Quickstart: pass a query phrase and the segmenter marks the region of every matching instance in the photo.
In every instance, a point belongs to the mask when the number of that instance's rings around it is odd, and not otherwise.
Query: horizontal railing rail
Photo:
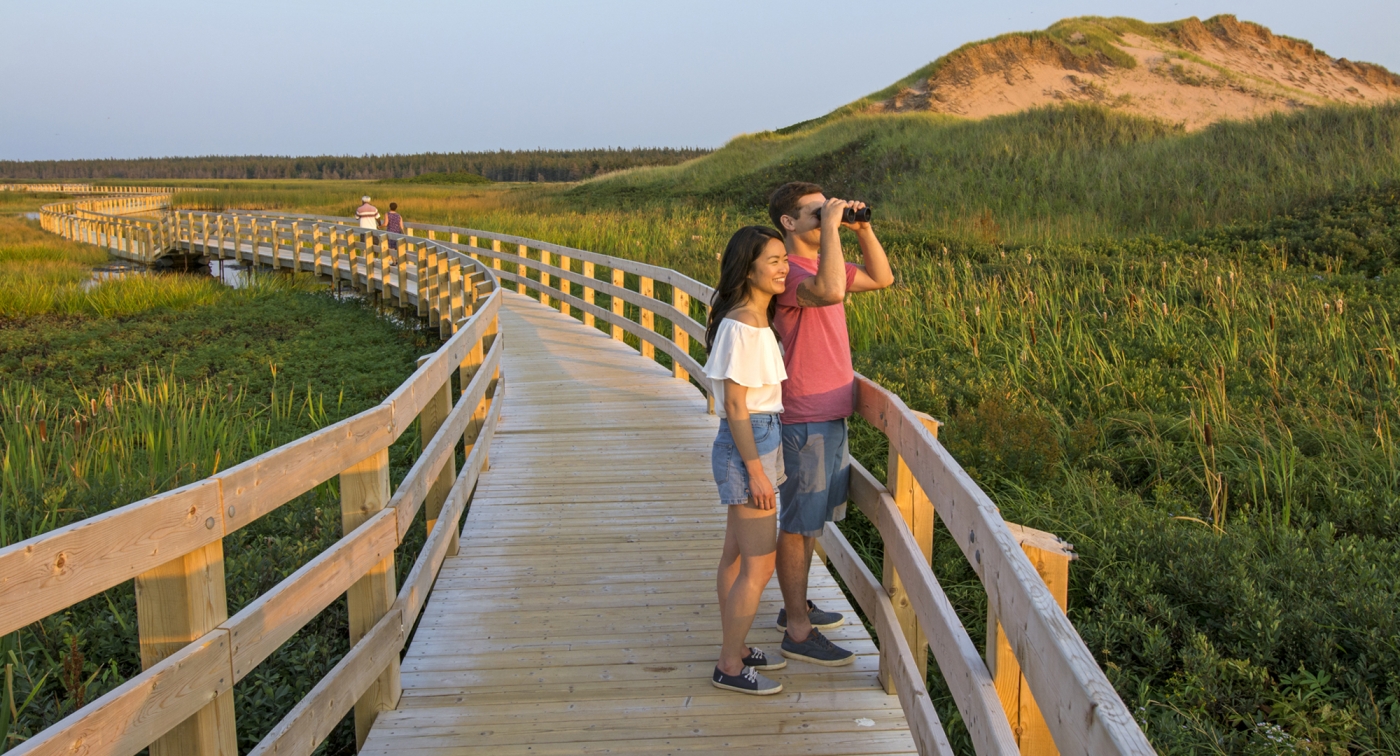
[[[858,414],[889,439],[890,460],[884,484],[855,464],[849,497],[875,525],[884,544],[883,576],[871,574],[836,527],[828,527],[821,539],[823,549],[880,637],[881,677],[890,693],[898,695],[921,753],[952,752],[923,682],[930,650],[979,754],[1040,753],[1149,754],[1152,748],[1065,615],[1067,572],[1073,550],[1055,536],[1005,522],[995,505],[937,441],[937,422],[911,410],[895,395],[861,376],[856,385]],[[441,323],[447,334],[461,311],[484,311],[473,298],[481,288],[512,288],[623,340],[630,334],[642,355],[666,362],[681,380],[704,373],[694,342],[702,339],[712,288],[669,269],[511,235],[457,227],[411,224],[401,236],[347,225],[339,218],[272,212],[210,212],[175,210],[167,223],[175,249],[318,273],[408,307]],[[988,597],[988,640],[983,660],[931,569],[933,521],[940,518],[982,582]],[[319,705],[345,696],[325,679],[276,731],[290,742],[313,744],[328,725]],[[402,419],[391,400],[345,423],[335,443],[377,445]],[[74,212],[53,227],[85,239],[121,239],[106,223],[139,225],[137,219],[87,219]],[[358,685],[374,678],[364,667],[383,662],[385,652],[362,642],[333,671]],[[297,483],[274,483],[287,469],[245,479],[231,492],[235,499],[267,480],[275,501],[329,470],[326,466]],[[363,636],[398,649],[404,636],[385,615]],[[189,516],[197,518],[217,496],[231,495],[227,477],[216,491],[189,494]],[[436,440],[426,446],[419,463],[429,467],[446,454]],[[405,501],[417,496],[426,479],[399,486]],[[456,428],[467,412],[459,407],[444,427]],[[186,503],[164,505],[173,519]],[[201,539],[172,528],[170,538]],[[412,378],[400,391],[421,391]]]

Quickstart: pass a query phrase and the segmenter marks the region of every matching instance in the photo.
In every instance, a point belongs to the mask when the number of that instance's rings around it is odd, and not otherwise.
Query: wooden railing
[[[94,185],[86,183],[36,182],[13,182],[9,183],[0,183],[0,191],[43,193],[82,194],[106,194],[110,195],[127,194],[170,194],[177,190],[169,187],[139,186],[114,186]],[[204,189],[191,189],[196,192]]]
[[[880,579],[870,572],[838,529],[829,525],[819,542],[880,638],[881,676],[889,692],[898,696],[922,754],[952,753],[924,684],[928,652],[932,653],[978,753],[1153,754],[1153,749],[1064,614],[1070,547],[1052,535],[1004,522],[996,506],[937,441],[937,423],[873,382],[857,376],[858,413],[890,440],[888,478],[883,484],[855,463],[849,497],[878,528],[886,554]],[[643,355],[665,362],[679,379],[703,374],[695,341],[701,341],[713,289],[672,270],[516,236],[463,228],[415,224],[403,235],[368,232],[331,217],[274,213],[173,211],[168,222],[176,248],[302,270],[349,281],[367,294],[414,305],[449,332],[458,314],[477,306],[474,323],[499,299],[495,291],[479,303],[470,301],[480,286],[499,285],[530,295],[620,339],[630,336]],[[375,644],[399,649],[403,635],[375,626],[288,719],[293,723],[316,720],[317,728],[294,730],[286,721],[259,748],[300,753],[317,741],[335,718],[320,708],[349,679],[356,697],[396,656]],[[941,519],[981,580],[988,596],[988,638],[984,662],[931,568],[934,517]],[[217,495],[282,501],[333,473],[331,462],[306,472],[281,461],[278,475],[260,495],[250,477],[231,489],[227,472],[221,475]],[[121,232],[98,235],[76,214],[54,221],[54,230],[104,239],[121,238]],[[95,586],[30,610],[22,624],[98,590]],[[442,386],[440,372],[419,381],[421,370],[394,396],[419,396],[423,386]],[[448,366],[461,350],[460,332],[433,358]],[[337,426],[346,439],[373,432],[353,419]],[[10,586],[6,559],[20,553],[18,546],[0,552],[0,585]],[[415,616],[422,598],[404,608],[403,617]],[[41,604],[33,592],[14,605]],[[373,412],[394,411],[393,397]],[[188,518],[204,516],[191,501]],[[424,555],[445,547],[433,540]],[[465,285],[468,258],[475,269]],[[73,528],[95,527],[96,517]]]
[[[358,741],[362,742],[378,711],[394,708],[399,696],[398,655],[425,602],[444,558],[456,550],[458,526],[482,470],[501,409],[503,340],[496,334],[501,295],[489,268],[441,245],[421,243],[451,281],[479,281],[465,302],[461,286],[418,289],[399,277],[399,304],[448,321],[446,342],[380,405],[208,478],[0,549],[0,636],[128,580],[135,580],[143,672],[13,749],[16,754],[134,754],[150,744],[152,754],[237,754],[232,687],[342,593],[348,598],[351,650],[253,750],[258,754],[310,754],[353,706]],[[224,587],[223,538],[338,474],[344,538],[229,618]],[[391,496],[387,449],[416,419],[424,442],[416,462]],[[336,261],[324,250],[314,265],[370,287],[386,285],[371,256],[357,264],[353,253]],[[400,582],[394,572],[394,548],[404,540],[420,508],[426,509],[427,539],[410,572]],[[47,226],[76,238],[90,238],[97,219],[51,206],[44,209]],[[141,220],[111,215],[103,239],[119,242],[145,226]],[[264,249],[251,236],[238,254],[266,257],[277,252],[276,242]],[[335,233],[365,251],[349,226],[334,226]],[[465,447],[464,469],[454,470],[457,445]],[[452,373],[459,373],[460,396],[453,402]],[[177,237],[174,216],[161,222]],[[192,232],[187,225],[178,229],[188,242]]]

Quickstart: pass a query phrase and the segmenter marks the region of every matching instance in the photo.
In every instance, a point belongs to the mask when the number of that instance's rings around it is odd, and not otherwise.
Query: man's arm
[[[864,264],[859,266],[854,280],[848,289],[854,293],[883,289],[893,284],[894,277],[883,247],[874,233],[870,223],[849,224],[856,230]]]
[[[818,307],[836,304],[844,299],[846,292],[846,272],[839,232],[843,210],[851,203],[831,197],[822,208],[818,271],[815,275],[800,282],[796,294],[798,305],[805,307]]]

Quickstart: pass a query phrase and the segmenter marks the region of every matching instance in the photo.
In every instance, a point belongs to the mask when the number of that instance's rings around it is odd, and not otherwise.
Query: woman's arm
[[[753,506],[763,510],[770,510],[776,508],[776,496],[760,460],[746,403],[748,388],[726,378],[723,404],[732,437],[748,472]]]

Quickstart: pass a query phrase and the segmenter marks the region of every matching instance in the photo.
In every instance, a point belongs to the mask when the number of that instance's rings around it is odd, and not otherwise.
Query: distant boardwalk
[[[741,747],[776,753],[865,754],[917,753],[897,697],[885,694],[878,678],[878,651],[824,565],[813,563],[813,599],[855,621],[828,634],[860,654],[854,666],[834,669],[798,662],[769,675],[785,683],[785,693],[761,701],[712,688],[709,679],[721,642],[714,576],[724,533],[724,510],[718,503],[708,456],[718,423],[700,394],[659,365],[605,334],[522,296],[508,294],[499,318],[506,346],[502,370],[511,377],[510,395],[489,453],[493,466],[481,478],[464,527],[460,555],[446,559],[402,668],[403,695],[397,710],[379,715],[362,754],[451,753],[455,754],[706,753]],[[775,653],[782,634],[771,626],[781,601],[775,578],[766,593],[750,640]]]

